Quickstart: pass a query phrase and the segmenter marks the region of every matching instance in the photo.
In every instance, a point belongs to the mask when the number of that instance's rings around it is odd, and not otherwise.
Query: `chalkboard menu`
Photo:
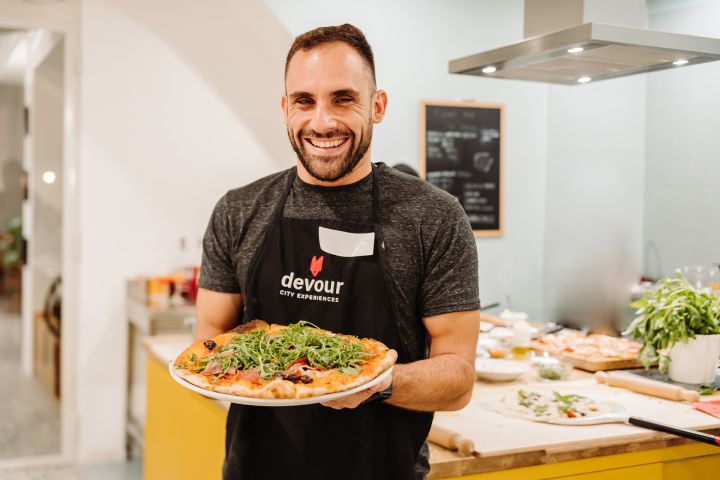
[[[422,101],[420,111],[421,175],[430,183],[456,196],[468,216],[471,225],[477,236],[497,236],[502,234],[503,226],[502,191],[503,155],[502,142],[503,106],[468,102],[438,102]]]

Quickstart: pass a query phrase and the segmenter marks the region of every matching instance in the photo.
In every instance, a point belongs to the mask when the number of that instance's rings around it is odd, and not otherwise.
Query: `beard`
[[[291,145],[302,165],[311,176],[320,181],[327,182],[333,182],[341,179],[351,172],[368,151],[371,143],[373,123],[369,121],[366,127],[361,131],[359,140],[355,142],[355,136],[350,130],[338,129],[322,134],[318,134],[311,130],[301,130],[296,139],[288,129],[288,135]],[[344,153],[332,156],[319,156],[306,152],[304,137],[322,139],[335,137],[336,136],[347,136],[347,141],[352,142],[353,146]]]

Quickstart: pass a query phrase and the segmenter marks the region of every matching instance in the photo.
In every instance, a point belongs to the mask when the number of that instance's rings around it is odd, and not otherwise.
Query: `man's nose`
[[[313,130],[319,133],[323,133],[337,128],[337,122],[333,112],[329,105],[322,103],[318,103],[313,113],[309,127]]]

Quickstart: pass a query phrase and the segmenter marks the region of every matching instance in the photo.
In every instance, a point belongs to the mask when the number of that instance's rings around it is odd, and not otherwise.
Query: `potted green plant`
[[[646,368],[657,361],[662,374],[668,372],[671,380],[692,384],[712,383],[715,379],[717,364],[720,353],[720,297],[708,289],[699,289],[690,284],[687,279],[678,274],[673,278],[663,278],[654,290],[645,293],[643,297],[632,304],[632,308],[637,308],[636,317],[623,334],[642,340],[644,343],[637,356]]]

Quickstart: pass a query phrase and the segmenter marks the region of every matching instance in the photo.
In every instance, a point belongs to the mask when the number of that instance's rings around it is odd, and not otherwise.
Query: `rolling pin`
[[[470,456],[474,451],[474,443],[472,440],[463,438],[460,434],[440,426],[433,424],[431,427],[428,437],[429,441],[451,450],[456,450],[464,456]]]
[[[595,378],[598,383],[604,383],[610,386],[625,388],[639,393],[677,401],[699,401],[699,393],[696,391],[688,390],[676,385],[667,384],[657,381],[629,375],[617,373],[609,373],[600,371],[595,373]]]

